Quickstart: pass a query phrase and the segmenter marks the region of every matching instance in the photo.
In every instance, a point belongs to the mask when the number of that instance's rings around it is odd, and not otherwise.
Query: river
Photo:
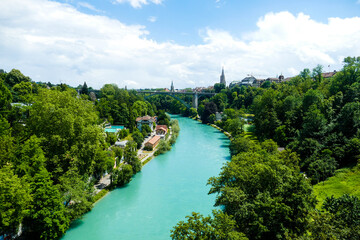
[[[85,215],[82,219],[75,222],[62,238],[64,240],[94,240],[104,239],[113,240],[117,239],[130,240],[153,240],[170,239],[170,230],[181,220],[185,220],[185,216],[190,215],[193,211],[208,215],[214,207],[215,195],[207,195],[210,186],[206,185],[208,178],[218,175],[224,162],[230,158],[228,147],[229,141],[224,134],[211,127],[187,118],[172,115],[172,119],[178,119],[181,130],[176,143],[170,151],[153,159],[143,167],[141,172],[137,174],[127,186],[115,190],[109,193],[94,206],[93,210]]]

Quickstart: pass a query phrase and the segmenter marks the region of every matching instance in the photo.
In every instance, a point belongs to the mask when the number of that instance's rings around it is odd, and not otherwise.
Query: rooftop
[[[322,73],[322,77],[325,78],[329,78],[335,75],[337,72],[335,69],[333,72],[328,72]]]
[[[159,137],[161,136],[157,135],[155,136],[146,143],[148,143],[153,145],[154,144],[161,138]]]
[[[142,121],[155,121],[155,117],[152,117],[147,115],[147,116],[140,117],[136,118],[136,122],[144,120]]]

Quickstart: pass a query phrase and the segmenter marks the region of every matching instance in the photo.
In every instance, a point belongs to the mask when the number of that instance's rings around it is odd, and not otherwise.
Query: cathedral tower
[[[222,68],[222,73],[220,77],[220,83],[225,85],[226,86],[225,76],[224,72],[224,68]]]
[[[170,92],[175,92],[174,88],[173,81],[171,83],[171,87]]]

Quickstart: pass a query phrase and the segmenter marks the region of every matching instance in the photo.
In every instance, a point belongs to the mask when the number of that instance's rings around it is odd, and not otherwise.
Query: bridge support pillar
[[[193,108],[198,109],[198,93],[197,92],[193,95],[193,99],[192,104]]]

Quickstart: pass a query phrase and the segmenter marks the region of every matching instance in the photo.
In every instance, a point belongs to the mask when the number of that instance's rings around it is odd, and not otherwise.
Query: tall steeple
[[[224,71],[224,67],[222,67],[222,73],[220,77],[220,83],[225,85],[226,86],[225,76]]]
[[[170,92],[174,92],[174,88],[173,81],[171,83],[171,87]]]

